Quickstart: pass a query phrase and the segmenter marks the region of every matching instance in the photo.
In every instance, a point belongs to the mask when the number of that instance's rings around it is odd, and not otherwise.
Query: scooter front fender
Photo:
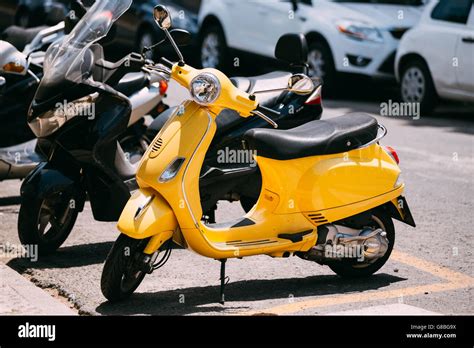
[[[77,190],[77,184],[79,181],[79,175],[67,174],[62,171],[57,169],[50,162],[42,162],[26,177],[21,187],[21,195],[23,203],[32,200],[41,200],[53,194],[61,192],[67,192],[73,190]],[[76,203],[76,208],[78,211],[82,211],[84,206],[85,197],[78,197],[80,201]]]
[[[178,228],[178,223],[175,215],[172,209],[166,200],[159,194],[156,191],[144,188],[141,188],[134,193],[126,205],[120,217],[117,227],[124,234],[135,239],[141,239],[152,238],[146,251],[151,253],[155,251],[165,242],[170,239]]]

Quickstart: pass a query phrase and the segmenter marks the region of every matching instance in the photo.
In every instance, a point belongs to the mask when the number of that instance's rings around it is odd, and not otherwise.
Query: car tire
[[[321,41],[314,41],[310,43],[308,49],[308,62],[310,66],[309,74],[311,77],[315,77],[320,78],[323,82],[323,86],[325,93],[331,94],[335,91],[337,84],[338,77],[337,74],[332,53],[329,47],[325,42]]]
[[[212,25],[205,28],[201,34],[200,45],[199,44],[200,52],[199,50],[200,66],[203,68],[213,68],[226,72],[229,66],[228,57],[228,49],[223,30],[219,25]]]
[[[400,76],[400,93],[402,101],[406,103],[420,103],[420,110],[422,114],[431,114],[438,102],[438,98],[431,74],[425,62],[418,59],[410,61],[403,65]]]

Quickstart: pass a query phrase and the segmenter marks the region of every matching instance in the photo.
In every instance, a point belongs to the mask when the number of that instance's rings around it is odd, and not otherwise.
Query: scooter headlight
[[[191,86],[190,90],[193,100],[197,103],[203,105],[207,105],[213,103],[219,96],[221,92],[221,86],[219,81],[217,77],[210,73],[204,73],[195,77],[191,82]]]

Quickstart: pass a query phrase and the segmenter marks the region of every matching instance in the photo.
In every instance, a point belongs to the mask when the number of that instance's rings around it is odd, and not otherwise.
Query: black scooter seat
[[[377,120],[368,114],[360,113],[352,113],[346,115],[326,120],[311,121],[301,126],[288,130],[262,129],[251,129],[244,134],[244,138],[251,149],[256,150],[257,155],[262,157],[280,160],[288,160],[311,156],[341,153],[355,149],[368,143],[376,138],[378,133],[378,125]]]
[[[130,73],[124,76],[118,83],[114,88],[116,90],[127,96],[130,96],[146,86],[149,81],[148,75],[142,72],[136,73]]]
[[[47,26],[43,26],[31,28],[25,28],[17,26],[11,26],[5,29],[1,35],[1,40],[7,41],[15,47],[18,51],[23,51],[26,45],[32,41],[41,30],[48,28]]]

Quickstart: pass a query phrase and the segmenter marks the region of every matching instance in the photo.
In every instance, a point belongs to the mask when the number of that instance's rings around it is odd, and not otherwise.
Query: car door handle
[[[474,37],[463,37],[462,40],[462,42],[467,43],[474,43]]]

